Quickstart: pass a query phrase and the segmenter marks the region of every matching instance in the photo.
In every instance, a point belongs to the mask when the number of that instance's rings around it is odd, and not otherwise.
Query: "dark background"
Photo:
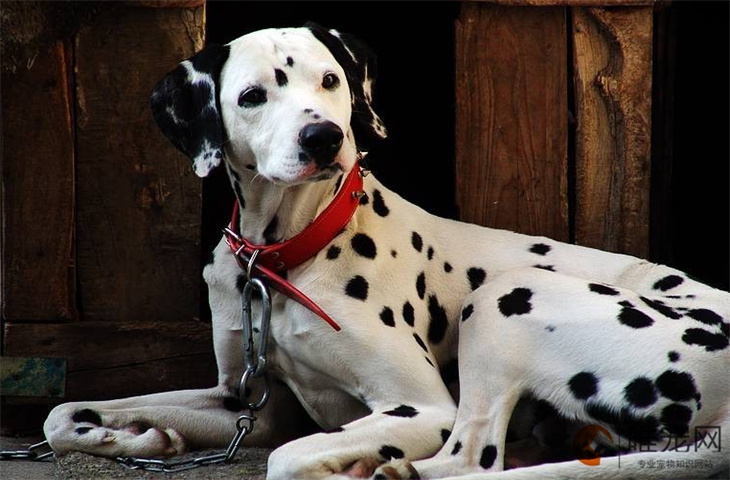
[[[730,3],[679,1],[655,14],[654,88],[651,244],[650,260],[676,267],[713,286],[729,289],[730,244],[730,179],[729,116]],[[390,137],[370,152],[369,165],[385,185],[434,214],[457,219],[458,213],[454,200],[454,23],[460,10],[459,2],[233,2],[210,1],[207,8],[207,42],[224,44],[247,32],[270,27],[302,26],[307,20],[359,36],[378,54],[379,74],[375,89],[375,106],[389,130]],[[222,169],[204,183],[204,223],[203,250],[210,251],[218,240],[220,228],[228,221],[232,197]]]

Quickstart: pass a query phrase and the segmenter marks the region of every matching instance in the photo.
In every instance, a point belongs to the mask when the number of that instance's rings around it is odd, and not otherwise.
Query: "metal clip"
[[[239,393],[242,403],[253,411],[261,410],[267,401],[270,391],[267,377],[265,380],[264,392],[257,402],[249,402],[246,396],[246,387],[251,377],[257,378],[263,376],[267,365],[267,352],[271,313],[271,300],[268,288],[259,278],[250,278],[242,291],[242,329],[244,344],[244,372],[240,382]],[[252,296],[254,289],[260,293],[261,297],[262,308],[258,346],[257,352],[254,337],[251,307]]]
[[[353,191],[352,193],[352,197],[357,200],[359,200],[366,195],[366,192],[362,191]]]

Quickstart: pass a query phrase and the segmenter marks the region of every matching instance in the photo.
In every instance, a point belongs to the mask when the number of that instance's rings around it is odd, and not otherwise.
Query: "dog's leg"
[[[246,413],[237,397],[225,385],[209,389],[176,391],[98,402],[73,402],[60,405],[51,412],[44,425],[44,431],[49,444],[57,454],[77,451],[108,457],[120,456],[167,457],[182,453],[188,449],[226,447],[236,432],[235,420],[242,414]],[[292,426],[297,424],[298,415],[304,414],[290,389],[274,381],[270,401],[264,410],[256,413],[257,421],[253,433],[246,438],[244,445],[275,446],[297,436]]]
[[[63,404],[53,410],[44,425],[45,434],[52,448],[58,453],[78,451],[104,456],[124,456],[165,457],[181,453],[185,450],[204,447],[225,447],[236,433],[235,421],[244,412],[238,397],[238,389],[243,369],[243,342],[241,330],[240,293],[236,287],[239,270],[223,241],[216,250],[215,263],[207,266],[203,274],[210,288],[210,303],[213,316],[213,337],[218,373],[218,386],[210,389],[175,391],[101,402],[80,402]],[[270,399],[265,409],[256,414],[257,420],[253,433],[245,438],[245,445],[274,446],[311,431],[312,423],[289,388],[272,380]],[[249,398],[259,399],[263,385],[261,381],[253,381]]]
[[[465,301],[459,335],[459,369],[461,397],[453,432],[440,452],[434,458],[412,463],[424,479],[502,470],[507,423],[517,400],[525,394],[552,404],[561,414],[584,425],[597,424],[613,432],[614,445],[659,443],[663,431],[679,437],[694,434],[693,425],[721,425],[727,408],[728,382],[723,365],[727,365],[728,353],[726,338],[730,313],[730,295],[702,287],[679,298],[667,296],[651,298],[627,289],[594,283],[538,269],[524,269],[503,274],[475,291]],[[699,329],[714,342],[695,340]],[[681,453],[668,452],[666,459],[681,459]],[[720,453],[714,462],[720,464]]]

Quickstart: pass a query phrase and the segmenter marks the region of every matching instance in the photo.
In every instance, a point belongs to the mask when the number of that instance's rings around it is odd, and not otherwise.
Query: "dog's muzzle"
[[[334,123],[329,121],[319,123],[307,124],[300,132],[299,139],[299,143],[302,149],[307,155],[311,159],[320,167],[324,167],[332,164],[342,145],[344,135],[340,127]]]

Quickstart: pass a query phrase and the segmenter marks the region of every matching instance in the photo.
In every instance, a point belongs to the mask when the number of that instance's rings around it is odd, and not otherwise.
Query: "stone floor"
[[[233,479],[242,480],[264,480],[267,460],[271,449],[248,448],[240,450],[233,461],[229,464],[204,466],[198,469],[172,473],[143,472],[126,468],[109,459],[78,453],[72,453],[50,461],[34,462],[17,460],[0,462],[0,477],[4,480],[94,480],[117,479],[142,479],[199,480]],[[36,438],[20,438],[0,437],[0,450],[13,449],[22,449],[40,440]],[[195,458],[220,451],[206,451],[190,453],[175,459]]]

